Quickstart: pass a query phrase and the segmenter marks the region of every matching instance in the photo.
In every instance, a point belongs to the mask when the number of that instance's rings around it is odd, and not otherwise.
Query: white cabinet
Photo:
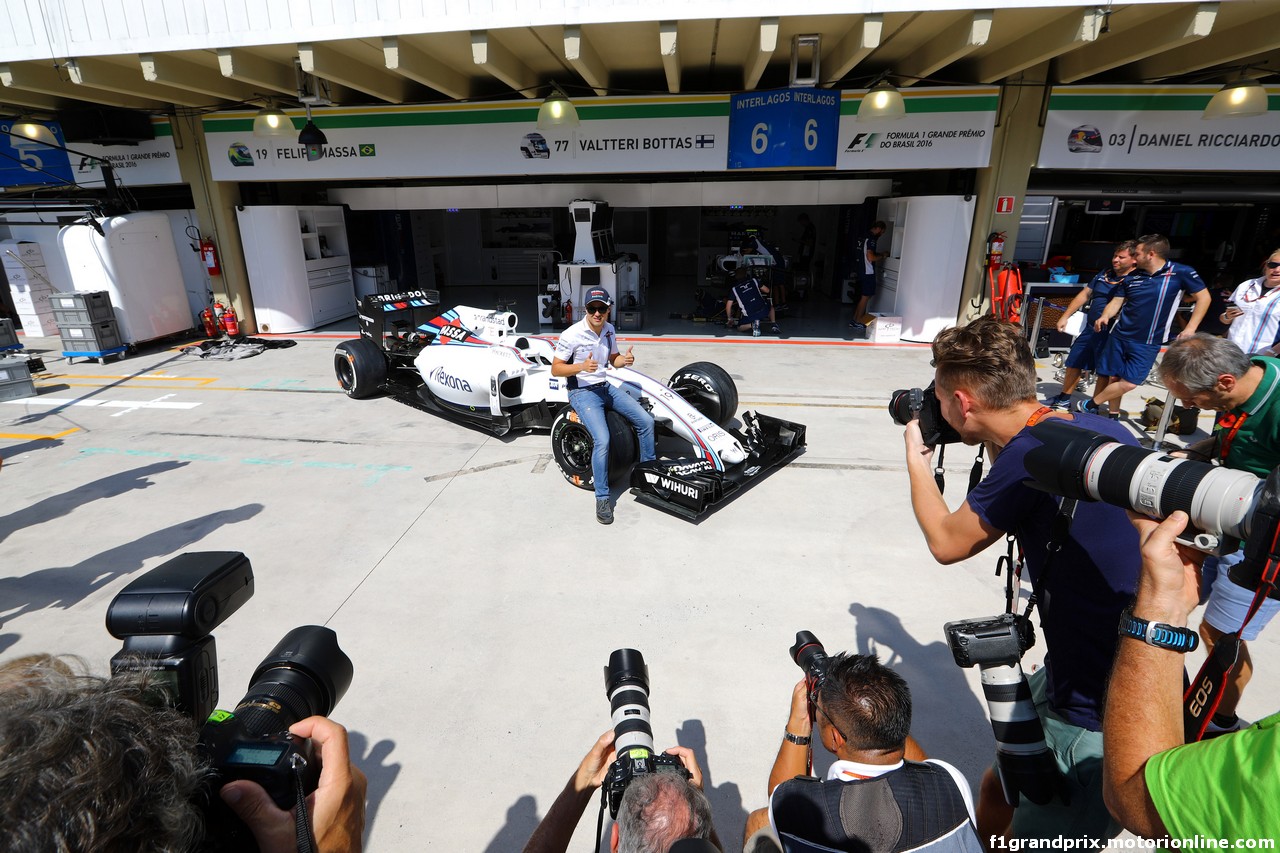
[[[873,312],[902,315],[902,340],[931,343],[939,332],[957,323],[968,245],[974,216],[974,200],[956,196],[924,196],[882,199],[877,206],[877,219],[885,221],[887,229],[877,242],[882,251],[887,247],[890,256],[883,261],[883,279],[870,307]]]
[[[342,207],[273,206],[242,207],[237,210],[258,330],[264,333],[289,333],[308,330],[354,315],[356,311],[355,291]]]

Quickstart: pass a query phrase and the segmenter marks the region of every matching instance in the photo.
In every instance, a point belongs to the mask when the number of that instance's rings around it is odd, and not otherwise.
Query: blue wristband
[[[1194,651],[1199,645],[1198,635],[1189,629],[1176,627],[1163,623],[1155,623],[1133,616],[1131,610],[1126,610],[1121,616],[1118,628],[1119,636],[1139,640],[1156,647],[1183,653]]]

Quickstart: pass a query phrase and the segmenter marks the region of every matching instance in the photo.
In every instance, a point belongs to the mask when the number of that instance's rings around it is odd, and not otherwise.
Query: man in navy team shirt
[[[1040,627],[1047,665],[1030,676],[1031,692],[1049,744],[1070,794],[1040,805],[1023,798],[1013,810],[1006,803],[995,773],[988,769],[981,785],[976,820],[980,838],[1002,835],[1020,839],[1111,838],[1121,831],[1102,801],[1101,715],[1107,678],[1116,649],[1119,617],[1135,591],[1140,561],[1136,534],[1123,509],[1098,502],[1080,502],[1052,566],[1045,572],[1059,499],[1026,483],[1025,454],[1040,445],[1030,427],[1047,418],[1060,418],[1118,442],[1137,444],[1124,426],[1096,415],[1059,413],[1036,400],[1036,369],[1028,341],[1019,327],[988,315],[963,326],[946,329],[934,339],[935,387],[942,415],[968,445],[985,443],[993,450],[990,472],[952,512],[932,475],[934,450],[924,444],[918,421],[908,424],[904,435],[913,512],[935,560],[946,565],[974,556],[1012,532],[1025,555],[1026,568],[1038,592]]]
[[[1145,381],[1163,344],[1169,339],[1173,317],[1184,293],[1195,298],[1191,316],[1179,337],[1188,337],[1195,334],[1210,305],[1211,295],[1198,274],[1191,267],[1166,260],[1170,244],[1165,236],[1154,234],[1140,237],[1135,255],[1140,273],[1129,276],[1095,323],[1095,330],[1101,331],[1117,314],[1121,315],[1098,359],[1097,372],[1115,379],[1090,400],[1079,401],[1076,410],[1096,414],[1101,406],[1115,404],[1117,410],[1122,396]]]

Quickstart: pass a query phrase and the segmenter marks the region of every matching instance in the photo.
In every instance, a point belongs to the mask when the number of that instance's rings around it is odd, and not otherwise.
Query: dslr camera
[[[961,436],[943,417],[935,388],[935,383],[931,382],[926,388],[899,389],[892,393],[888,407],[890,413],[895,423],[905,426],[918,417],[924,444],[930,447],[962,442]]]
[[[255,670],[247,692],[232,711],[217,710],[219,687],[215,641],[210,632],[252,597],[255,585],[249,559],[241,552],[195,552],[181,554],[130,583],[110,602],[106,619],[107,630],[124,644],[111,661],[112,673],[149,671],[164,691],[167,700],[202,726],[197,747],[213,768],[205,806],[206,850],[255,850],[252,835],[216,794],[228,782],[246,778],[261,785],[280,808],[287,810],[297,803],[299,781],[305,795],[316,789],[321,771],[310,740],[288,733],[291,724],[314,715],[328,716],[349,687],[353,673],[352,662],[338,646],[335,632],[320,626],[302,626],[289,631]]]
[[[1066,793],[1055,758],[1045,742],[1043,729],[1032,698],[1029,684],[1020,664],[1024,652],[1035,644],[1034,627],[1025,615],[1005,612],[997,617],[949,622],[943,627],[955,661],[962,669],[978,665],[997,746],[997,769],[1006,801],[1016,807],[1021,795],[1038,804],[1048,803],[1054,796]]]
[[[618,756],[610,767],[602,786],[602,795],[608,803],[610,817],[616,819],[623,794],[633,779],[642,774],[658,772],[661,768],[675,768],[687,778],[691,776],[678,757],[656,751],[650,721],[648,670],[641,653],[634,649],[624,648],[613,651],[604,670],[606,694],[610,701],[615,736],[614,747]]]

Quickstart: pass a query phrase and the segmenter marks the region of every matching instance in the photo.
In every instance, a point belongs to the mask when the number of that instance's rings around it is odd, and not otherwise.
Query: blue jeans
[[[606,409],[612,409],[622,415],[634,426],[639,439],[640,461],[649,461],[655,458],[654,420],[635,398],[605,382],[568,391],[569,402],[593,438],[592,469],[595,498],[609,498],[609,452],[610,436],[606,416]]]

